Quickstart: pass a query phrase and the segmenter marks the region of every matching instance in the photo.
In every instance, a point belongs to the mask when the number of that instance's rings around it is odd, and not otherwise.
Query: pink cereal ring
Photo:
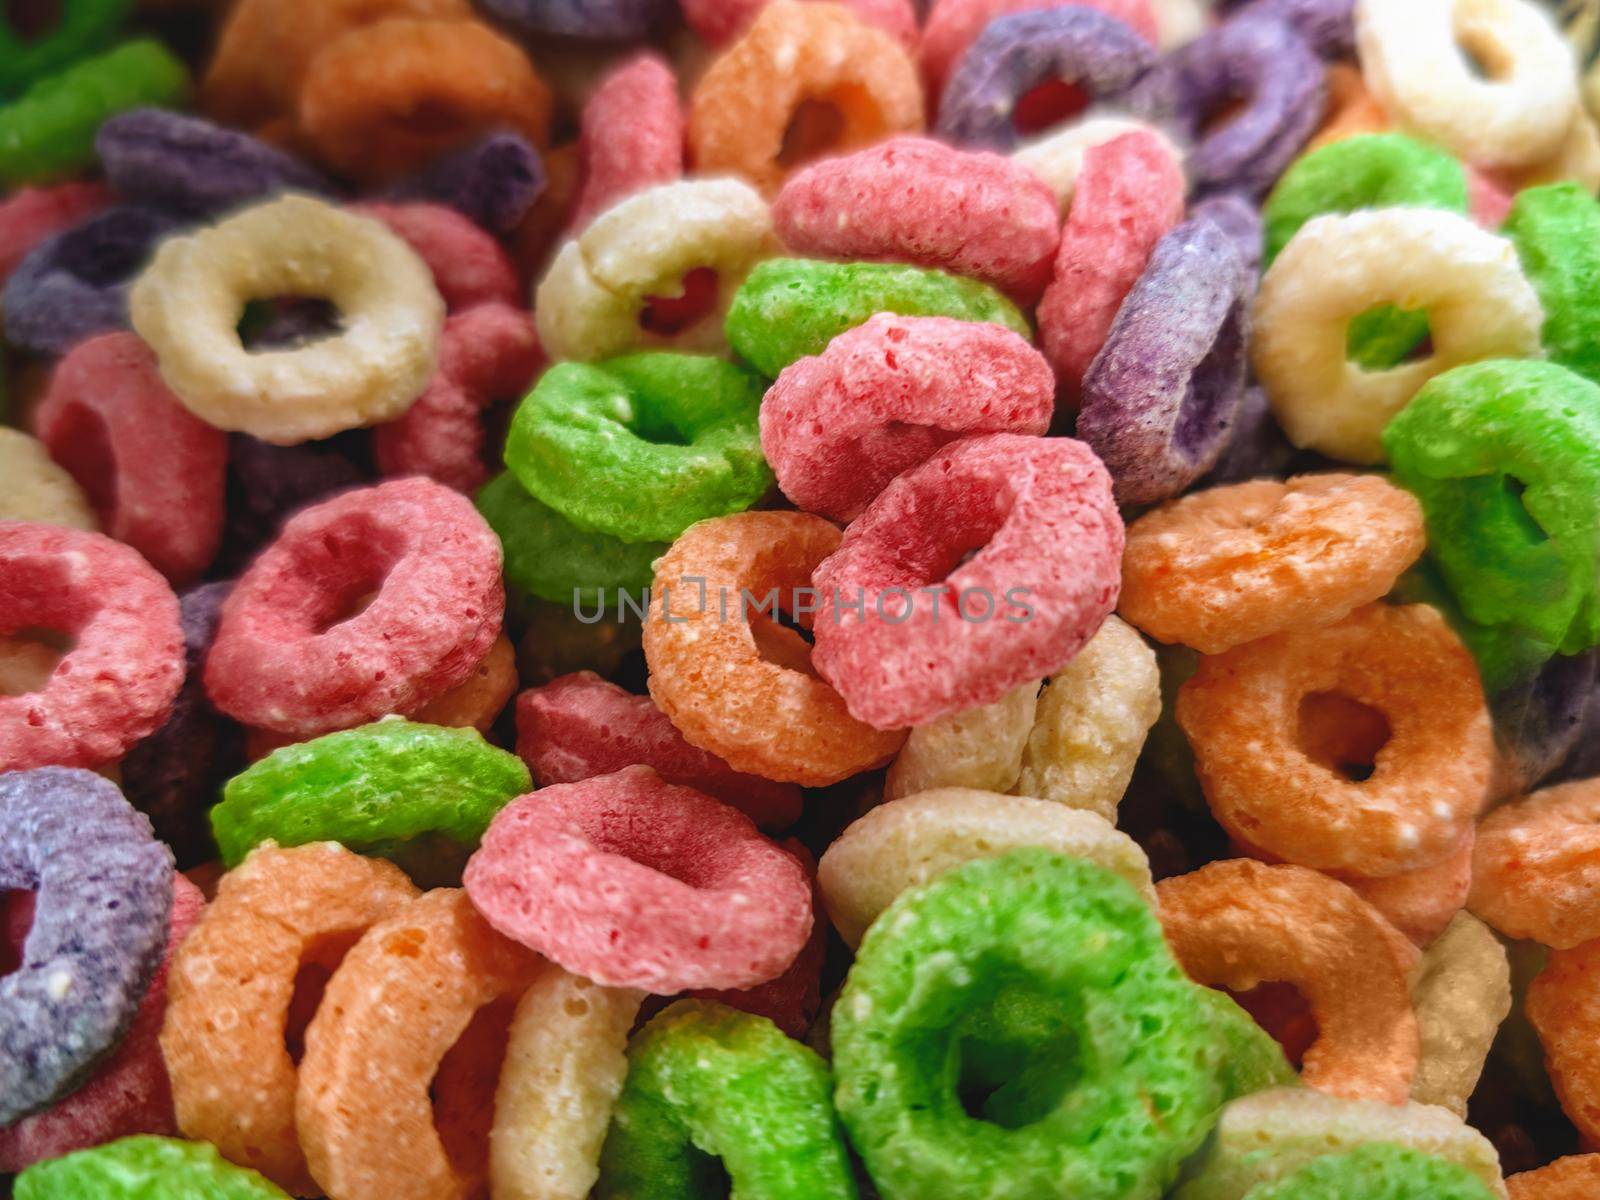
[[[769,0],[679,0],[686,23],[701,39],[713,47],[720,47],[744,31]],[[881,28],[897,37],[909,48],[915,48],[918,38],[917,12],[912,0],[841,0],[863,22]]]
[[[215,706],[242,723],[305,738],[371,721],[390,713],[410,714],[471,675],[498,635],[504,608],[500,543],[466,497],[430,480],[410,477],[348,492],[298,513],[240,579],[226,603],[206,665],[205,684]],[[352,615],[362,598],[372,595],[369,605]]]
[[[1050,264],[1061,234],[1058,208],[1052,189],[1027,167],[997,153],[958,150],[930,138],[901,136],[843,157],[826,159],[791,176],[774,201],[773,218],[778,235],[791,250],[812,257],[906,262],[984,280],[1031,306],[1050,279]]]
[[[516,702],[517,750],[540,786],[573,783],[641,763],[654,769],[669,783],[694,788],[739,809],[764,829],[782,829],[794,823],[801,813],[802,797],[798,786],[737,772],[718,756],[689,744],[649,697],[635,695],[587,670],[562,676],[545,685],[521,693]]]
[[[24,188],[0,203],[0,284],[4,283],[24,257],[48,237],[64,231],[107,207],[113,198],[106,186],[98,182],[70,182],[46,187]]]
[[[814,666],[844,698],[852,717],[880,730],[915,726],[996,701],[1021,684],[1053,674],[1074,657],[1117,604],[1124,533],[1105,467],[1087,446],[1073,439],[999,434],[957,441],[894,480],[846,531],[839,547],[815,572],[814,582],[822,609],[814,626]]]
[[[1487,175],[1470,165],[1464,164],[1468,187],[1469,212],[1473,220],[1483,228],[1492,231],[1497,231],[1509,213],[1513,200],[1513,194],[1501,186]]]
[[[584,106],[580,122],[579,155],[582,182],[571,220],[571,233],[579,232],[593,217],[625,197],[655,185],[676,181],[683,175],[685,123],[675,72],[662,56],[646,50],[608,73]]]
[[[812,930],[811,882],[798,860],[762,836],[744,814],[699,792],[667,783],[649,767],[635,765],[609,775],[543,789],[510,802],[494,819],[466,869],[463,883],[474,904],[494,927],[572,971],[607,986],[634,987],[663,995],[691,988],[747,988],[781,976],[799,954]]]
[[[544,361],[531,315],[520,307],[489,301],[447,317],[441,338],[438,365],[429,386],[400,419],[375,428],[374,447],[378,467],[384,476],[425,475],[460,492],[473,492],[491,474],[485,455],[486,434],[482,412],[498,399],[520,398]]]
[[[18,696],[0,696],[0,773],[48,765],[93,767],[112,762],[164,723],[186,671],[177,599],[167,582],[135,550],[99,534],[23,522],[0,522],[0,638],[29,628],[47,630],[75,638],[73,648],[61,658],[43,689]]]
[[[1054,275],[1038,306],[1039,339],[1066,396],[1077,397],[1088,367],[1105,342],[1122,303],[1146,267],[1156,243],[1182,220],[1186,186],[1183,172],[1167,144],[1153,133],[1135,130],[1087,150],[1054,263]]]
[[[434,204],[367,202],[351,206],[351,210],[378,220],[410,246],[430,270],[439,293],[452,313],[483,303],[498,302],[515,306],[523,301],[514,263],[493,237],[456,209]]]
[[[132,333],[116,332],[78,343],[56,367],[46,396],[33,416],[36,430],[52,457],[74,477],[93,502],[106,534],[138,550],[177,587],[192,581],[213,561],[222,536],[228,444],[226,434],[189,413],[162,381],[153,352]]]
[[[820,355],[801,358],[782,371],[762,402],[760,417],[762,447],[784,493],[801,509],[847,522],[858,516],[895,476],[927,460],[939,448],[960,437],[992,433],[1045,434],[1054,411],[1054,378],[1046,361],[1026,340],[1002,326],[936,317],[908,317],[884,313],[834,338]]]

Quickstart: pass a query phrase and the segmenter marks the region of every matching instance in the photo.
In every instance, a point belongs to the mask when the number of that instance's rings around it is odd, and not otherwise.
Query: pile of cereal
[[[0,1196],[48,1200],[1600,1200],[1600,1004],[1600,0],[12,0],[0,28]]]

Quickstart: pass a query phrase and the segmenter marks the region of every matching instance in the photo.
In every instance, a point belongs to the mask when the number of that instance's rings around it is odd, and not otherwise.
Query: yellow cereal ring
[[[1168,149],[1175,162],[1183,163],[1184,155],[1160,128],[1149,123],[1125,116],[1091,112],[1060,129],[1020,147],[1011,154],[1012,159],[1031,170],[1050,186],[1055,195],[1063,218],[1070,209],[1084,157],[1089,150],[1105,144],[1125,134],[1140,131],[1149,133]]]
[[[1396,208],[1319,217],[1307,222],[1268,268],[1255,302],[1253,362],[1279,422],[1293,443],[1356,464],[1385,462],[1380,436],[1385,425],[1429,379],[1454,367],[1483,359],[1541,357],[1542,307],[1509,242],[1481,229],[1466,217],[1442,210]],[[1353,318],[1384,303],[1428,312],[1433,348],[1429,358],[1370,373],[1347,359],[1347,326]]]
[[[1021,771],[1023,754],[1035,722],[1040,684],[1033,682],[1021,686],[994,703],[950,715],[911,730],[902,749],[890,767],[884,785],[884,798],[891,801],[935,788],[965,788],[1002,793],[1014,792]]]
[[[1504,947],[1484,923],[1462,912],[1424,953],[1411,991],[1423,1051],[1410,1093],[1414,1102],[1445,1107],[1465,1120],[1468,1098],[1476,1086],[1494,1038],[1511,1008],[1510,966]]]
[[[445,307],[427,267],[411,248],[379,222],[310,197],[291,195],[243,210],[212,227],[164,242],[131,291],[130,309],[134,327],[157,354],[162,377],[184,405],[207,423],[279,444],[290,444],[400,417],[427,386],[434,372]],[[236,325],[247,301],[281,295],[327,298],[341,311],[343,332],[295,349],[251,353],[243,346]]]
[[[92,531],[98,530],[98,519],[85,494],[70,474],[54,462],[40,441],[16,429],[0,428],[0,477],[6,481],[0,491],[0,520],[25,521]]]
[[[1600,190],[1600,129],[1588,111],[1580,107],[1575,113],[1572,123],[1556,152],[1550,157],[1512,171],[1498,172],[1494,181],[1511,194],[1528,187],[1565,181],[1576,182],[1592,195]]]

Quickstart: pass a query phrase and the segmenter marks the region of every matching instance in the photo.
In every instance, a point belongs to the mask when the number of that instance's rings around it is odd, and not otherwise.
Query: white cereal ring
[[[1039,683],[1031,681],[991,704],[943,717],[927,725],[912,729],[888,772],[884,787],[884,800],[894,800],[935,788],[958,787],[1010,794],[1015,789],[1022,766],[1023,753],[1035,721]]]
[[[1421,1056],[1410,1094],[1415,1102],[1444,1107],[1465,1120],[1468,1098],[1476,1086],[1495,1036],[1511,1008],[1510,968],[1505,948],[1487,926],[1466,912],[1459,913],[1445,931],[1424,951],[1411,994],[1419,1028]]]
[[[1147,859],[1136,843],[1097,815],[1046,801],[961,788],[942,788],[878,806],[846,828],[822,856],[817,879],[829,915],[842,938],[854,948],[874,919],[903,891],[929,882],[945,871],[971,860],[998,856],[1018,847],[1038,846],[1095,863],[1125,878],[1154,906],[1155,896]]]
[[[1163,130],[1142,120],[1116,114],[1091,112],[1056,131],[1023,145],[1012,153],[1012,159],[1031,170],[1053,190],[1063,217],[1069,211],[1085,154],[1090,150],[1131,132],[1142,131],[1153,135],[1169,150],[1174,160],[1181,164],[1185,157]]]
[[[1600,128],[1587,110],[1580,107],[1554,155],[1502,176],[1500,180],[1512,193],[1527,187],[1566,181],[1576,182],[1592,195],[1600,191]]]
[[[24,521],[94,531],[99,528],[96,515],[85,494],[72,476],[52,459],[43,444],[33,437],[18,430],[0,427],[0,479],[5,483],[0,489],[0,521]]]
[[[1441,210],[1394,208],[1318,217],[1306,223],[1268,269],[1255,302],[1253,362],[1278,420],[1293,443],[1352,463],[1383,463],[1381,433],[1387,423],[1429,379],[1454,367],[1486,359],[1541,357],[1542,307],[1509,242],[1483,230],[1464,216]],[[1430,357],[1369,373],[1347,358],[1347,327],[1350,320],[1381,304],[1428,313],[1433,346]]]
[[[1466,161],[1495,168],[1528,165],[1555,154],[1579,101],[1573,54],[1548,16],[1529,0],[1358,0],[1355,14],[1357,49],[1363,73],[1375,97],[1400,125],[1442,145]],[[1483,65],[1483,77],[1474,71],[1468,55]]]
[[[751,186],[734,179],[696,179],[659,185],[625,198],[593,220],[579,236],[565,243],[537,289],[534,318],[543,348],[552,360],[596,361],[639,347],[718,353],[726,348],[722,323],[733,296],[752,267],[777,249],[768,204]],[[716,300],[706,313],[681,330],[665,335],[647,330],[640,322],[652,297],[673,297],[684,291],[686,274],[703,268],[716,272]]]
[[[1151,0],[1151,6],[1156,21],[1158,49],[1169,51],[1194,40],[1209,26],[1212,14],[1210,0]]]
[[[271,443],[292,444],[398,418],[425,389],[433,376],[445,309],[430,272],[415,252],[380,222],[310,197],[291,195],[245,209],[206,229],[164,242],[131,291],[130,308],[134,328],[156,353],[162,377],[186,408],[217,428],[247,433]],[[313,296],[328,299],[341,312],[342,332],[297,348],[254,353],[244,347],[236,327],[247,301],[282,295]]]

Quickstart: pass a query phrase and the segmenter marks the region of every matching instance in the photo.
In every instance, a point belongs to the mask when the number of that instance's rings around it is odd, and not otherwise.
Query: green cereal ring
[[[885,1200],[978,1196],[996,1200],[1070,1196],[1077,1200],[1153,1200],[1204,1137],[1229,1085],[1217,1007],[1202,1002],[1171,956],[1155,916],[1131,885],[1104,869],[1038,848],[1022,848],[1001,857],[967,863],[899,896],[868,930],[831,1018],[837,1107],[856,1147]]]
[[[0,186],[16,186],[58,179],[75,173],[94,161],[94,138],[101,124],[116,113],[145,105],[168,106],[181,102],[189,87],[188,69],[156,39],[133,40],[35,83],[17,99],[0,109]]]
[[[1400,579],[1393,594],[1394,603],[1425,603],[1439,610],[1476,661],[1485,690],[1491,695],[1532,679],[1558,651],[1554,641],[1540,639],[1509,626],[1489,627],[1476,624],[1466,619],[1446,588],[1435,564],[1425,557]]]
[[[1225,1102],[1272,1088],[1298,1085],[1299,1077],[1278,1043],[1226,993],[1209,987],[1198,987],[1193,996],[1209,1013],[1214,1030],[1223,1048],[1222,1066]]]
[[[775,480],[762,454],[758,422],[765,381],[747,369],[716,358],[669,353],[639,353],[597,364],[563,363],[548,370],[518,408],[509,431],[504,460],[527,492],[579,526],[633,543],[670,541],[696,521],[743,511],[760,499]]]
[[[223,800],[211,810],[212,827],[226,867],[234,867],[257,845],[269,839],[284,847],[334,840],[353,850],[382,854],[422,838],[441,837],[462,846],[475,847],[494,815],[512,798],[533,790],[528,768],[514,755],[490,745],[473,729],[446,728],[391,718],[278,749],[227,782]]]
[[[1500,360],[1461,366],[1431,380],[1389,424],[1382,437],[1398,481],[1418,496],[1426,517],[1430,551],[1448,590],[1467,621],[1496,630],[1507,629],[1553,645],[1561,654],[1581,653],[1600,639],[1600,387],[1562,367],[1545,362]]]
[[[105,44],[133,8],[133,0],[59,0],[59,16],[53,28],[42,36],[26,38],[19,34],[0,8],[0,96],[12,95],[37,80],[67,67]]]
[[[768,378],[776,378],[783,368],[801,357],[819,354],[834,337],[883,311],[910,316],[937,316],[999,324],[1031,340],[1032,332],[1024,315],[995,289],[976,281],[935,270],[890,263],[841,263],[802,259],[771,259],[756,266],[736,293],[726,321],[726,338],[739,355]]]
[[[828,1067],[811,1049],[783,1034],[771,1021],[707,1001],[683,1000],[664,1009],[633,1038],[628,1048],[629,1072],[601,1154],[598,1200],[692,1200],[727,1193],[723,1180],[731,1180],[731,1195],[749,1200],[852,1200],[857,1194],[843,1141],[833,1112]]]
[[[1544,310],[1543,342],[1550,360],[1600,384],[1600,299],[1594,284],[1600,276],[1600,204],[1577,183],[1560,183],[1525,189],[1518,194],[1501,232],[1515,244],[1524,272],[1537,293]]]
[[[1370,1143],[1346,1153],[1329,1155],[1313,1161],[1275,1182],[1264,1183],[1247,1192],[1244,1200],[1350,1200],[1353,1196],[1366,1200],[1496,1200],[1495,1194],[1477,1176],[1460,1166],[1410,1148],[1386,1143]]]
[[[286,1193],[256,1172],[225,1161],[210,1143],[144,1135],[127,1137],[31,1166],[15,1179],[14,1200],[250,1200],[289,1200]]]
[[[1269,265],[1305,223],[1318,215],[1389,207],[1427,207],[1467,213],[1469,204],[1467,178],[1460,162],[1443,151],[1401,133],[1359,135],[1326,145],[1297,160],[1283,175],[1263,206],[1264,265]],[[1349,356],[1366,370],[1384,370],[1399,364],[1429,333],[1426,315],[1384,306],[1353,319],[1348,330]]]
[[[616,611],[619,592],[627,593],[640,603],[652,580],[654,561],[669,549],[665,543],[626,543],[608,535],[580,530],[555,511],[527,494],[509,470],[491,479],[476,495],[476,507],[502,541],[506,579],[519,591],[559,605],[569,611]]]

